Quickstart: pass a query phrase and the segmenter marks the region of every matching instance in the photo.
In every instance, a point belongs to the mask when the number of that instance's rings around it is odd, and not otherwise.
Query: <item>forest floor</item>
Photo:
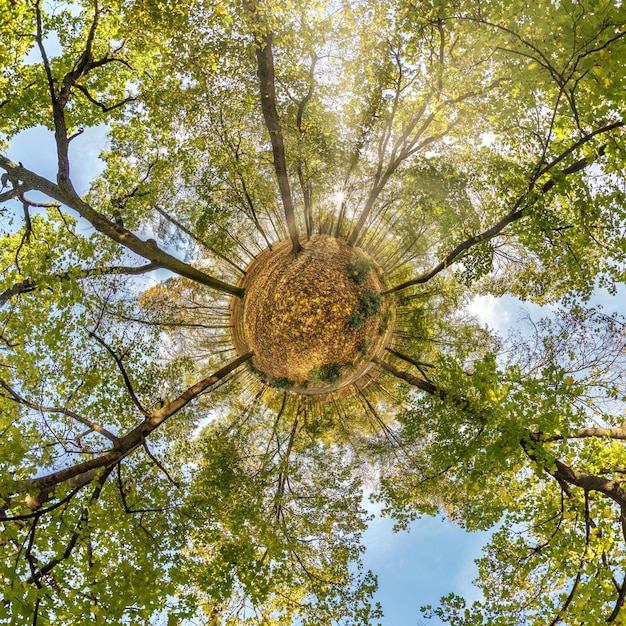
[[[391,302],[380,294],[384,289],[381,272],[376,264],[362,251],[349,247],[344,240],[322,235],[314,235],[309,241],[301,240],[304,250],[296,257],[291,253],[291,240],[281,242],[260,254],[251,264],[240,284],[247,290],[243,299],[234,298],[231,307],[234,343],[240,353],[254,351],[251,366],[263,380],[276,387],[317,394],[324,389],[341,387],[343,382],[354,382],[360,371],[367,369],[373,355],[379,354],[387,336],[392,316]]]

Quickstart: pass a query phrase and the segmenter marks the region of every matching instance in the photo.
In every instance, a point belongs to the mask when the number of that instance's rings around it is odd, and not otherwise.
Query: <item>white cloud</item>
[[[510,330],[516,326],[522,316],[529,315],[534,319],[538,319],[550,315],[552,307],[539,305],[529,302],[524,302],[512,296],[495,297],[491,295],[475,297],[468,307],[468,311],[474,315],[484,324],[502,336],[507,335]]]

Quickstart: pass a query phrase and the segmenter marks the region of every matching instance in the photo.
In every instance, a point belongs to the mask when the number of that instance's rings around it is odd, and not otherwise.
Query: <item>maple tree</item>
[[[454,595],[425,612],[456,624],[625,622],[626,585],[623,396],[624,321],[587,304],[598,286],[614,291],[624,280],[624,116],[626,11],[617,1],[515,2],[456,0],[321,3],[313,0],[203,3],[82,1],[62,5],[0,0],[0,133],[4,150],[19,133],[40,125],[55,135],[55,179],[37,173],[37,155],[0,156],[3,233],[0,251],[0,558],[2,623],[175,623],[196,618],[211,624],[371,623],[380,618],[374,573],[362,571],[363,483],[402,527],[419,515],[441,512],[468,529],[496,528],[479,566],[484,599],[470,606]],[[472,296],[509,294],[540,303],[559,303],[560,313],[534,327],[531,335],[504,342],[463,313]],[[311,323],[350,292],[350,303],[330,316],[322,343],[342,345],[349,356],[307,354],[308,376],[271,371],[257,353],[260,336],[271,336],[270,361]],[[84,129],[104,124],[107,129],[104,170],[79,194],[72,173],[72,146]],[[235,337],[251,311],[268,311],[262,288],[249,287],[249,270],[258,258],[270,259],[255,278],[280,284],[286,295],[249,346]],[[334,246],[346,256],[332,268],[339,280],[278,279],[290,263],[309,263],[314,246]],[[281,242],[288,242],[290,253],[277,258]],[[267,335],[280,321],[282,337]]]

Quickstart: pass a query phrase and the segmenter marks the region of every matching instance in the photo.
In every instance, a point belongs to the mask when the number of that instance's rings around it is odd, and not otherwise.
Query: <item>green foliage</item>
[[[438,384],[448,392],[441,401],[426,398],[400,417],[403,433],[414,460],[397,465],[396,471],[384,477],[381,497],[402,527],[418,515],[441,510],[470,530],[498,526],[479,561],[479,582],[486,599],[469,606],[458,596],[443,597],[440,608],[426,608],[424,613],[454,624],[543,624],[562,613],[573,623],[604,619],[615,610],[615,596],[607,591],[612,568],[624,562],[618,504],[597,492],[587,492],[574,483],[565,488],[556,478],[559,460],[573,466],[590,478],[622,463],[624,449],[620,442],[595,437],[588,430],[590,401],[597,420],[617,428],[614,400],[625,397],[614,386],[620,375],[613,368],[618,352],[623,349],[623,319],[606,317],[601,311],[576,308],[537,325],[529,336],[517,336],[509,347],[516,358],[499,364],[489,355],[473,364],[471,376],[449,359],[444,370],[438,367]],[[573,588],[573,601],[565,602]]]
[[[364,325],[369,319],[379,313],[382,303],[382,294],[367,288],[359,291],[358,302],[358,310],[351,314],[347,320],[347,325],[348,329],[353,330],[357,329]]]
[[[370,272],[374,267],[374,262],[370,259],[360,257],[348,264],[347,268],[348,276],[359,285],[363,285],[366,281]]]
[[[580,305],[600,286],[615,292],[625,280],[625,177],[626,8],[620,2],[460,0],[416,3],[275,1],[261,3],[109,2],[30,3],[0,0],[0,144],[22,167],[0,155],[0,198],[0,624],[142,623],[279,624],[376,623],[381,611],[372,601],[377,579],[360,564],[367,518],[359,475],[401,528],[420,515],[443,515],[468,529],[495,529],[479,563],[480,603],[450,595],[425,614],[453,624],[622,624],[624,553],[624,319]],[[364,225],[354,241],[383,267],[391,288],[411,279],[415,285],[384,297],[396,302],[394,338],[383,358],[406,378],[372,367],[379,381],[327,404],[296,396],[290,380],[258,381],[252,364],[211,380],[232,354],[228,296],[190,278],[171,277],[165,251],[234,285],[259,252],[285,237],[283,196],[275,175],[274,152],[260,104],[257,44],[272,32],[276,98],[293,204],[301,234],[329,233],[349,239],[361,217]],[[467,302],[485,292],[562,305],[565,309],[503,342],[466,315]],[[362,290],[346,330],[357,330],[382,311],[382,295],[365,288],[373,265],[361,258],[344,271]],[[106,127],[107,144],[89,187],[77,179],[80,130]],[[55,133],[51,155],[24,152],[21,131]],[[330,360],[309,374],[314,382],[332,384],[341,379],[341,367]],[[393,318],[387,310],[377,327],[384,334]],[[133,432],[137,437],[123,453],[120,441]],[[178,409],[159,422],[172,401]]]
[[[355,330],[361,327],[366,321],[365,317],[359,312],[355,312],[350,315],[347,319],[347,328],[351,330]]]
[[[359,308],[365,318],[368,318],[378,314],[382,303],[382,295],[378,292],[367,289],[359,292]]]
[[[361,340],[357,346],[357,350],[364,356],[366,356],[371,346],[371,342],[367,340]]]
[[[315,366],[311,371],[310,376],[313,381],[318,383],[320,382],[330,384],[337,382],[341,377],[341,366],[335,363],[330,363],[319,366]]]
[[[199,466],[187,507],[192,524],[189,528],[190,551],[182,563],[183,571],[198,587],[202,605],[207,615],[217,613],[225,623],[255,623],[270,616],[282,625],[299,620],[311,624],[333,620],[350,619],[353,623],[366,624],[381,612],[367,600],[376,587],[375,578],[347,565],[363,552],[357,538],[365,527],[366,518],[360,506],[360,487],[343,461],[343,453],[306,438],[294,438],[298,423],[294,405],[283,406],[285,419],[278,435],[287,436],[282,446],[279,439],[263,441],[258,438],[259,427],[267,418],[259,411],[252,414],[246,426],[233,433],[219,426],[207,428],[198,441]],[[250,613],[244,616],[236,612],[243,597],[250,604]],[[311,463],[320,470],[312,477],[308,469]],[[280,487],[288,477],[290,489]]]
[[[383,315],[380,322],[378,330],[378,332],[380,335],[384,334],[387,330],[389,326],[389,322],[391,321],[391,313],[387,310]]]
[[[276,387],[280,389],[290,389],[294,386],[294,382],[291,380],[287,378],[277,378],[272,381],[272,384]]]
[[[475,281],[490,274],[493,269],[493,264],[495,251],[491,242],[482,242],[477,244],[471,249],[470,253],[463,258],[463,270],[460,279],[469,286]]]

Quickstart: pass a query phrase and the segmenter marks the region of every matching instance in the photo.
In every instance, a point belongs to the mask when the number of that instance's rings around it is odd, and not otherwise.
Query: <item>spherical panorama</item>
[[[291,240],[282,241],[263,251],[249,266],[240,284],[245,290],[244,298],[233,298],[231,306],[231,321],[233,328],[233,341],[239,353],[254,352],[249,366],[266,384],[308,395],[321,395],[334,391],[352,386],[354,391],[368,383],[372,358],[382,353],[392,333],[394,316],[393,300],[385,294],[385,279],[382,271],[375,261],[361,250],[348,246],[345,240],[323,235],[313,235],[309,240],[301,239],[303,250],[294,256]]]

